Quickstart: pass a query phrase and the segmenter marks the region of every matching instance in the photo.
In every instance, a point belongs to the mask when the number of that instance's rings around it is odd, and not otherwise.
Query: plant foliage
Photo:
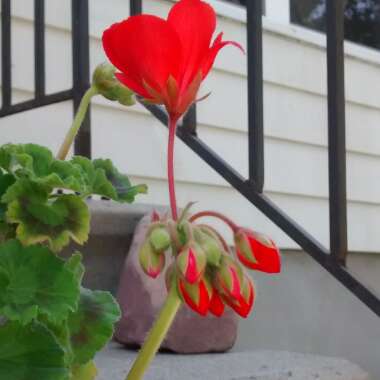
[[[89,290],[81,286],[84,269],[81,255],[76,253],[66,260],[56,255],[72,240],[79,244],[85,243],[89,237],[90,215],[86,202],[87,196],[98,195],[119,202],[133,202],[137,195],[146,192],[146,185],[132,186],[128,177],[117,170],[110,160],[99,159],[92,161],[83,157],[74,157],[68,161],[57,160],[47,148],[33,144],[19,145],[8,144],[0,147],[0,379],[15,380],[37,379],[42,380],[94,380],[97,372],[93,359],[95,355],[112,337],[114,324],[120,318],[120,310],[114,298],[107,292]]]

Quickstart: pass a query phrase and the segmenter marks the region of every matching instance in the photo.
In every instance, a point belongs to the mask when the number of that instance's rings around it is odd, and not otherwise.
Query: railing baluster
[[[191,135],[196,135],[197,121],[197,110],[196,112],[197,107],[196,104],[193,104],[183,119],[182,128],[188,133],[193,134]]]
[[[5,109],[9,108],[11,106],[12,98],[11,64],[11,0],[2,0],[1,5],[1,19],[2,23],[1,28],[2,33],[1,40],[2,69],[2,108]]]
[[[141,14],[142,12],[142,0],[130,0],[130,15],[134,15]]]
[[[35,98],[38,99],[42,98],[45,94],[45,0],[34,0],[34,41],[35,56],[34,54],[35,62]]]
[[[78,109],[81,100],[84,94],[90,86],[90,65],[89,56],[90,52],[89,45],[89,9],[88,0],[72,0],[72,29],[73,51],[73,90],[74,112]],[[75,141],[75,154],[91,157],[91,131],[90,108]]]
[[[264,185],[264,150],[263,107],[263,74],[262,33],[262,0],[251,0],[247,2],[247,46],[248,68],[248,115],[249,167],[249,178],[257,191],[262,193]]]
[[[346,188],[346,147],[345,124],[345,97],[344,54],[344,7],[345,1],[341,0],[327,0],[327,56],[328,78],[328,128],[329,160],[329,181],[330,225],[330,248],[332,257],[343,265],[345,264],[347,253],[347,211]]]

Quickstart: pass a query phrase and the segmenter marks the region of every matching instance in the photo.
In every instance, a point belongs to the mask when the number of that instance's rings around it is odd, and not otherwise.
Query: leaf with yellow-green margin
[[[98,373],[97,369],[94,362],[92,361],[91,361],[86,364],[81,366],[75,366],[72,371],[72,376],[70,380],[94,380],[96,377]]]

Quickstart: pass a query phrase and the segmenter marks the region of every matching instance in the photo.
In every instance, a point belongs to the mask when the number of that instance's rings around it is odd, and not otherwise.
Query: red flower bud
[[[159,253],[155,252],[150,243],[148,239],[144,243],[139,253],[139,258],[140,264],[144,272],[150,277],[155,278],[160,274],[165,265],[165,257],[164,253]]]
[[[154,209],[151,215],[151,220],[152,224],[153,222],[157,222],[160,221],[160,217],[159,213],[155,210]]]
[[[259,233],[246,229],[241,228],[236,232],[234,237],[237,255],[240,261],[248,268],[268,273],[279,273],[281,270],[281,259],[279,250],[272,240]]]
[[[210,301],[209,310],[211,313],[218,317],[220,317],[223,315],[225,308],[225,306],[221,297],[218,292],[215,288],[213,288],[212,293],[212,297]]]
[[[242,290],[241,294],[238,299],[227,295],[223,295],[222,297],[225,303],[229,306],[238,314],[245,319],[249,314],[253,307],[255,299],[255,293],[253,283],[251,279],[245,276],[242,286]]]
[[[178,290],[182,297],[184,302],[193,310],[202,316],[206,316],[209,308],[210,302],[212,295],[212,288],[208,280],[203,276],[198,283],[191,284],[181,278],[178,279]]]
[[[225,255],[222,258],[220,266],[216,272],[214,280],[216,288],[221,294],[225,294],[229,297],[239,299],[241,295],[242,289],[242,282],[244,278],[243,270],[236,261],[230,257]]]
[[[204,252],[196,242],[190,241],[177,257],[176,262],[177,268],[179,272],[188,283],[193,284],[198,282],[205,270],[207,262],[206,256]]]

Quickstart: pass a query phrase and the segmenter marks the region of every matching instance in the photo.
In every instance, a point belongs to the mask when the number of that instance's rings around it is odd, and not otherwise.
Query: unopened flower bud
[[[234,237],[237,255],[242,264],[251,269],[252,269],[268,273],[279,273],[281,270],[281,258],[279,250],[272,240],[259,233],[246,229],[241,228],[236,232]]]
[[[181,278],[178,278],[178,290],[184,302],[193,310],[202,316],[206,316],[209,309],[209,306],[212,295],[212,288],[208,280],[204,276],[197,283],[193,284],[188,283],[187,281]]]
[[[199,281],[205,270],[207,262],[205,253],[203,251],[197,243],[191,240],[183,249],[179,254],[176,259],[176,265],[179,272],[182,276],[188,283],[193,284]]]
[[[238,263],[232,258],[226,255],[222,257],[221,263],[215,274],[214,281],[217,289],[220,293],[236,299],[240,298],[242,290],[242,283],[244,278],[244,274],[242,269]]]
[[[153,222],[157,222],[160,221],[160,217],[159,213],[155,210],[154,209],[151,215],[151,220],[152,224]]]
[[[163,269],[165,265],[165,257],[164,253],[157,253],[153,248],[149,241],[150,240],[146,240],[140,250],[139,254],[139,258],[140,264],[144,272],[150,277],[155,278],[160,274]]]
[[[213,266],[217,267],[219,266],[223,250],[222,249],[220,244],[212,237],[206,234],[203,234],[203,238],[201,244],[200,242],[201,249],[205,252],[207,260],[207,263]]]
[[[238,314],[245,319],[249,314],[253,307],[255,299],[255,295],[254,286],[252,280],[248,276],[244,276],[244,279],[242,283],[242,288],[241,295],[237,298],[232,297],[226,294],[222,295],[223,301],[229,306]]]
[[[133,92],[125,86],[119,82],[115,76],[116,69],[111,65],[107,63],[103,63],[98,66],[95,70],[93,76],[93,84],[101,95],[108,99],[112,101],[117,101],[121,104],[127,106],[131,106],[135,104],[135,98]]]
[[[158,227],[153,229],[151,233],[149,238],[152,245],[155,251],[160,252],[162,252],[166,250],[170,247],[171,243],[171,239],[169,234],[166,228],[162,227]]]

